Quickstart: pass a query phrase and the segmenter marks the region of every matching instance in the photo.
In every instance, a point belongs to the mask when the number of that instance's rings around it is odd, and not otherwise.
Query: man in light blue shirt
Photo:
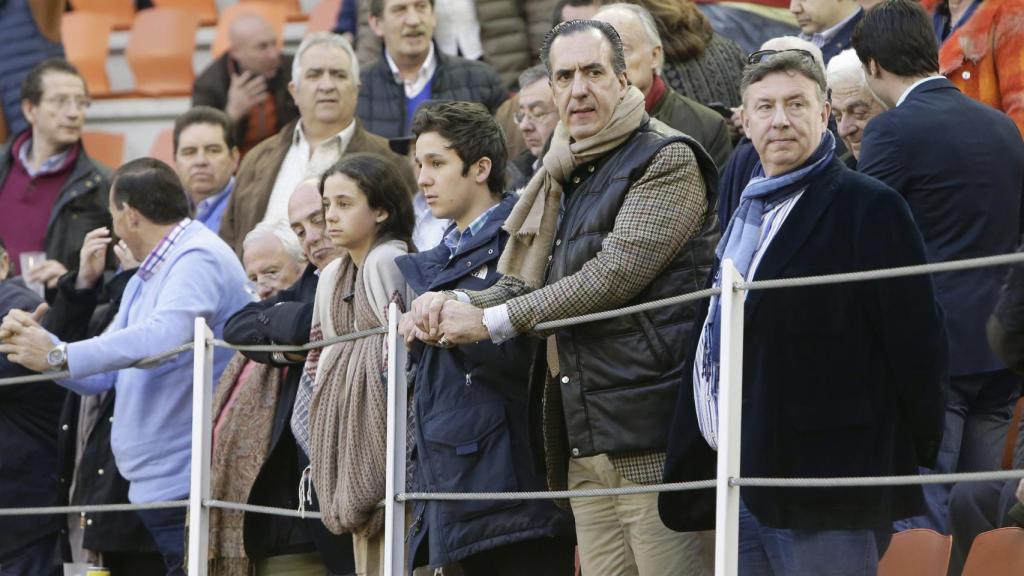
[[[35,324],[27,314],[9,314],[0,328],[0,353],[34,371],[70,371],[70,378],[57,383],[81,394],[96,394],[116,389],[111,445],[120,471],[130,483],[129,498],[134,504],[187,498],[189,490],[191,432],[192,352],[182,353],[153,367],[133,368],[134,363],[192,340],[195,317],[203,317],[219,339],[228,318],[250,300],[245,288],[246,277],[234,253],[213,233],[189,217],[190,207],[177,176],[166,164],[147,157],[127,163],[115,173],[109,202],[114,232],[142,264],[125,289],[118,314],[103,335],[67,345]],[[168,575],[183,575],[184,509],[138,511],[164,558]],[[221,349],[215,352],[214,382],[231,357],[231,350]],[[101,251],[81,263],[82,271],[102,260]]]
[[[220,223],[235,185],[234,173],[241,158],[235,140],[233,127],[230,118],[222,111],[206,106],[195,106],[176,119],[173,134],[175,169],[194,208],[194,218],[215,233],[219,233]]]

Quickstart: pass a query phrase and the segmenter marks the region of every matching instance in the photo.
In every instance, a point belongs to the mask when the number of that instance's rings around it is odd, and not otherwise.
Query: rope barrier
[[[698,300],[722,293],[720,288],[710,288],[682,295],[649,302],[618,309],[593,313],[580,316],[544,322],[534,326],[534,331],[544,331],[634,314],[640,312]]]
[[[0,517],[7,516],[25,516],[76,513],[88,513],[119,512],[143,510],[151,510],[183,508],[188,506],[189,500],[181,500],[177,501],[170,501],[134,504],[123,503],[118,504],[64,506],[36,507],[6,508],[0,508]]]
[[[299,346],[279,345],[235,345],[220,339],[212,339],[213,346],[244,352],[304,352],[319,348],[323,348],[335,344],[386,333],[387,329],[382,327],[350,333]]]
[[[742,487],[773,487],[788,488],[792,487],[811,488],[852,487],[940,484],[970,482],[1003,481],[1024,478],[1024,470],[1001,470],[999,471],[921,475],[866,477],[806,478],[730,478],[730,485]]]
[[[49,372],[25,376],[0,379],[0,387],[39,382],[60,380],[72,378],[69,371],[61,371],[59,372]],[[145,358],[131,365],[130,367],[144,369],[150,368],[169,358],[190,350],[194,349],[194,342],[190,341],[169,350],[153,356]]]
[[[321,519],[321,512],[313,511],[309,511],[301,512],[297,510],[229,502],[211,499],[212,500],[204,500],[203,505],[209,508],[214,508],[261,514],[296,518],[315,519]]]
[[[765,290],[782,288],[844,283],[920,275],[1014,264],[1024,262],[1024,252],[1016,253],[959,260],[920,265],[897,267],[886,269],[789,278],[735,283],[734,290]]]
[[[416,492],[395,495],[398,502],[416,501],[495,501],[518,500],[542,500],[576,498],[584,498],[640,494],[662,492],[673,492],[715,488],[716,484],[715,479],[697,481],[649,485],[642,485],[612,488],[552,491],[470,493],[450,493]]]

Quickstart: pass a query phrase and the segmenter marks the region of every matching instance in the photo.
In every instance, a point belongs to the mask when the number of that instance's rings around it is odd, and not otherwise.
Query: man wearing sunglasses
[[[928,275],[857,283],[749,291],[745,300],[741,466],[744,477],[796,478],[853,477],[915,474],[918,464],[934,458],[943,422],[942,391],[947,353],[941,314]],[[924,264],[925,246],[902,197],[884,184],[849,170],[835,155],[835,138],[825,127],[830,112],[822,69],[805,50],[755,54],[741,81],[743,126],[760,159],[717,249],[718,262],[730,260],[744,278],[754,281]],[[924,504],[920,486],[844,488],[743,488],[740,493],[739,566],[745,576],[876,575],[878,562],[888,545],[892,521],[922,512]],[[666,465],[667,482],[713,478],[718,444],[720,352],[724,336],[720,300],[715,296],[698,317],[682,387],[677,406]],[[661,494],[660,513],[668,526],[681,531],[708,528],[714,521],[714,492],[700,490]],[[721,287],[721,267],[715,263],[712,285]]]

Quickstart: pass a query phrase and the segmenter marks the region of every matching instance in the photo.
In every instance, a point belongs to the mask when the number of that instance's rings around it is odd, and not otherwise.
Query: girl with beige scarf
[[[328,346],[317,355],[310,355],[306,368],[311,377],[303,380],[296,402],[296,411],[308,411],[308,430],[297,431],[308,439],[312,481],[318,493],[324,525],[334,533],[352,532],[357,574],[379,575],[383,567],[383,510],[376,507],[384,495],[385,479],[387,378],[384,335],[377,335]],[[320,181],[320,191],[324,199],[327,232],[334,243],[348,252],[322,271],[315,299],[311,339],[321,339],[386,326],[388,304],[396,302],[402,310],[411,295],[393,259],[409,251],[414,223],[412,192],[387,161],[371,153],[348,155],[327,171]]]

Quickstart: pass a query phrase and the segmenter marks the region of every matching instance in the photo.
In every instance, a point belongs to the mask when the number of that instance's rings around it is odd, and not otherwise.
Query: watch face
[[[58,346],[50,350],[47,355],[47,361],[50,366],[54,368],[59,368],[64,364],[65,356],[65,347],[57,345]]]

